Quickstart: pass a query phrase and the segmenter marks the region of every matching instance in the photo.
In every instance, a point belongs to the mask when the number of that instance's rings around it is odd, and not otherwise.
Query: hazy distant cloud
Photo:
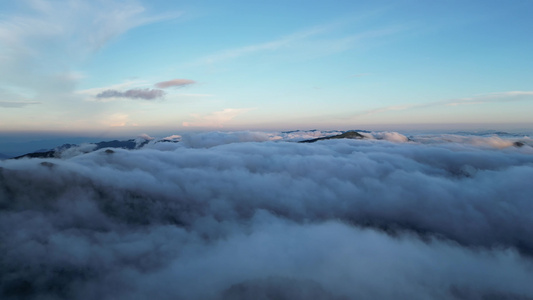
[[[122,127],[130,125],[132,125],[130,122],[129,115],[125,113],[119,113],[116,113],[106,116],[100,120],[100,123],[106,126],[113,127]]]
[[[441,104],[455,106],[453,105],[473,104],[477,104],[495,102],[508,102],[526,100],[533,100],[533,91],[510,91],[504,92],[494,93],[479,95],[473,97],[456,99],[440,101],[440,102],[429,103],[427,106],[439,105]],[[423,104],[421,107],[425,107]]]
[[[252,108],[244,108],[238,109],[228,108],[221,111],[217,111],[206,115],[191,114],[195,119],[195,121],[182,122],[182,125],[186,127],[223,127],[224,124],[239,115],[254,109]]]
[[[503,92],[479,95],[475,96],[455,99],[450,99],[419,104],[412,104],[388,106],[365,111],[354,114],[350,117],[354,117],[370,115],[391,111],[395,111],[442,106],[474,105],[479,104],[503,102],[524,101],[526,100],[533,101],[533,91],[510,91],[506,92]]]
[[[18,108],[23,107],[29,105],[40,104],[40,102],[30,101],[0,101],[0,107],[9,108]]]
[[[372,73],[360,73],[352,75],[349,77],[362,77],[370,75]]]
[[[396,111],[405,110],[412,107],[413,106],[405,105],[401,106],[397,105],[395,106],[388,106],[374,109],[360,112],[353,115],[351,116],[353,117],[369,115],[377,114],[389,111]]]
[[[196,83],[196,81],[188,79],[174,79],[172,80],[160,82],[155,84],[156,87],[160,88],[179,87],[183,87],[191,85],[195,83]]]
[[[151,100],[162,97],[166,94],[163,90],[157,89],[151,89],[145,88],[147,89],[131,89],[124,92],[112,89],[106,90],[96,95],[97,98],[125,98],[136,99]]]

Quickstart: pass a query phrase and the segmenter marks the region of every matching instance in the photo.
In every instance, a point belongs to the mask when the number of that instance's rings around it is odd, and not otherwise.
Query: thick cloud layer
[[[147,299],[515,299],[533,299],[533,214],[533,155],[531,146],[498,148],[443,140],[426,144],[409,141],[396,134],[368,134],[393,140],[328,140],[310,144],[267,141],[277,138],[270,134],[211,134],[183,136],[180,143],[151,143],[141,150],[103,149],[62,159],[27,159],[0,161],[0,298],[5,299]]]

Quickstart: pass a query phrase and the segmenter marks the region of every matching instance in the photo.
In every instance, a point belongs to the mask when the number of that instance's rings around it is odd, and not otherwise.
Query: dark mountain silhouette
[[[299,143],[313,143],[321,140],[340,139],[361,139],[365,138],[364,136],[359,133],[355,131],[347,131],[343,133],[342,134],[324,137],[300,141]]]
[[[55,157],[56,151],[54,150],[49,150],[51,151],[40,152],[36,152],[30,153],[15,157],[12,159],[31,158],[51,158]]]
[[[140,148],[147,144],[150,140],[145,140],[139,143],[136,139],[130,139],[125,141],[114,140],[110,141],[105,141],[94,143],[97,146],[91,151],[94,151],[105,148],[114,148],[129,149],[131,150]],[[80,146],[75,144],[64,144],[54,149],[48,150],[41,150],[34,152],[15,157],[13,159],[30,158],[51,158],[58,157],[61,152],[70,148]]]

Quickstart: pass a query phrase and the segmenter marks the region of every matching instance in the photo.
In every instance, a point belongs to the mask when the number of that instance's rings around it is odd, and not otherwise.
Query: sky
[[[468,126],[482,124],[493,129],[508,126],[532,128],[533,94],[533,18],[533,1],[406,1],[184,1],[55,1],[0,1],[0,133],[54,133],[104,135],[213,130],[328,129],[427,127]]]

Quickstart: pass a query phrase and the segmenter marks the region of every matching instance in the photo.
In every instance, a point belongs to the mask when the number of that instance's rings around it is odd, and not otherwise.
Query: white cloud
[[[137,1],[87,1],[77,0],[61,1],[29,0],[25,1],[24,11],[19,11],[0,17],[0,81],[4,84],[31,91],[41,97],[66,93],[71,93],[80,76],[74,69],[76,64],[105,45],[109,41],[133,28],[155,22],[177,17],[178,13],[171,13],[164,15],[150,15]]]

